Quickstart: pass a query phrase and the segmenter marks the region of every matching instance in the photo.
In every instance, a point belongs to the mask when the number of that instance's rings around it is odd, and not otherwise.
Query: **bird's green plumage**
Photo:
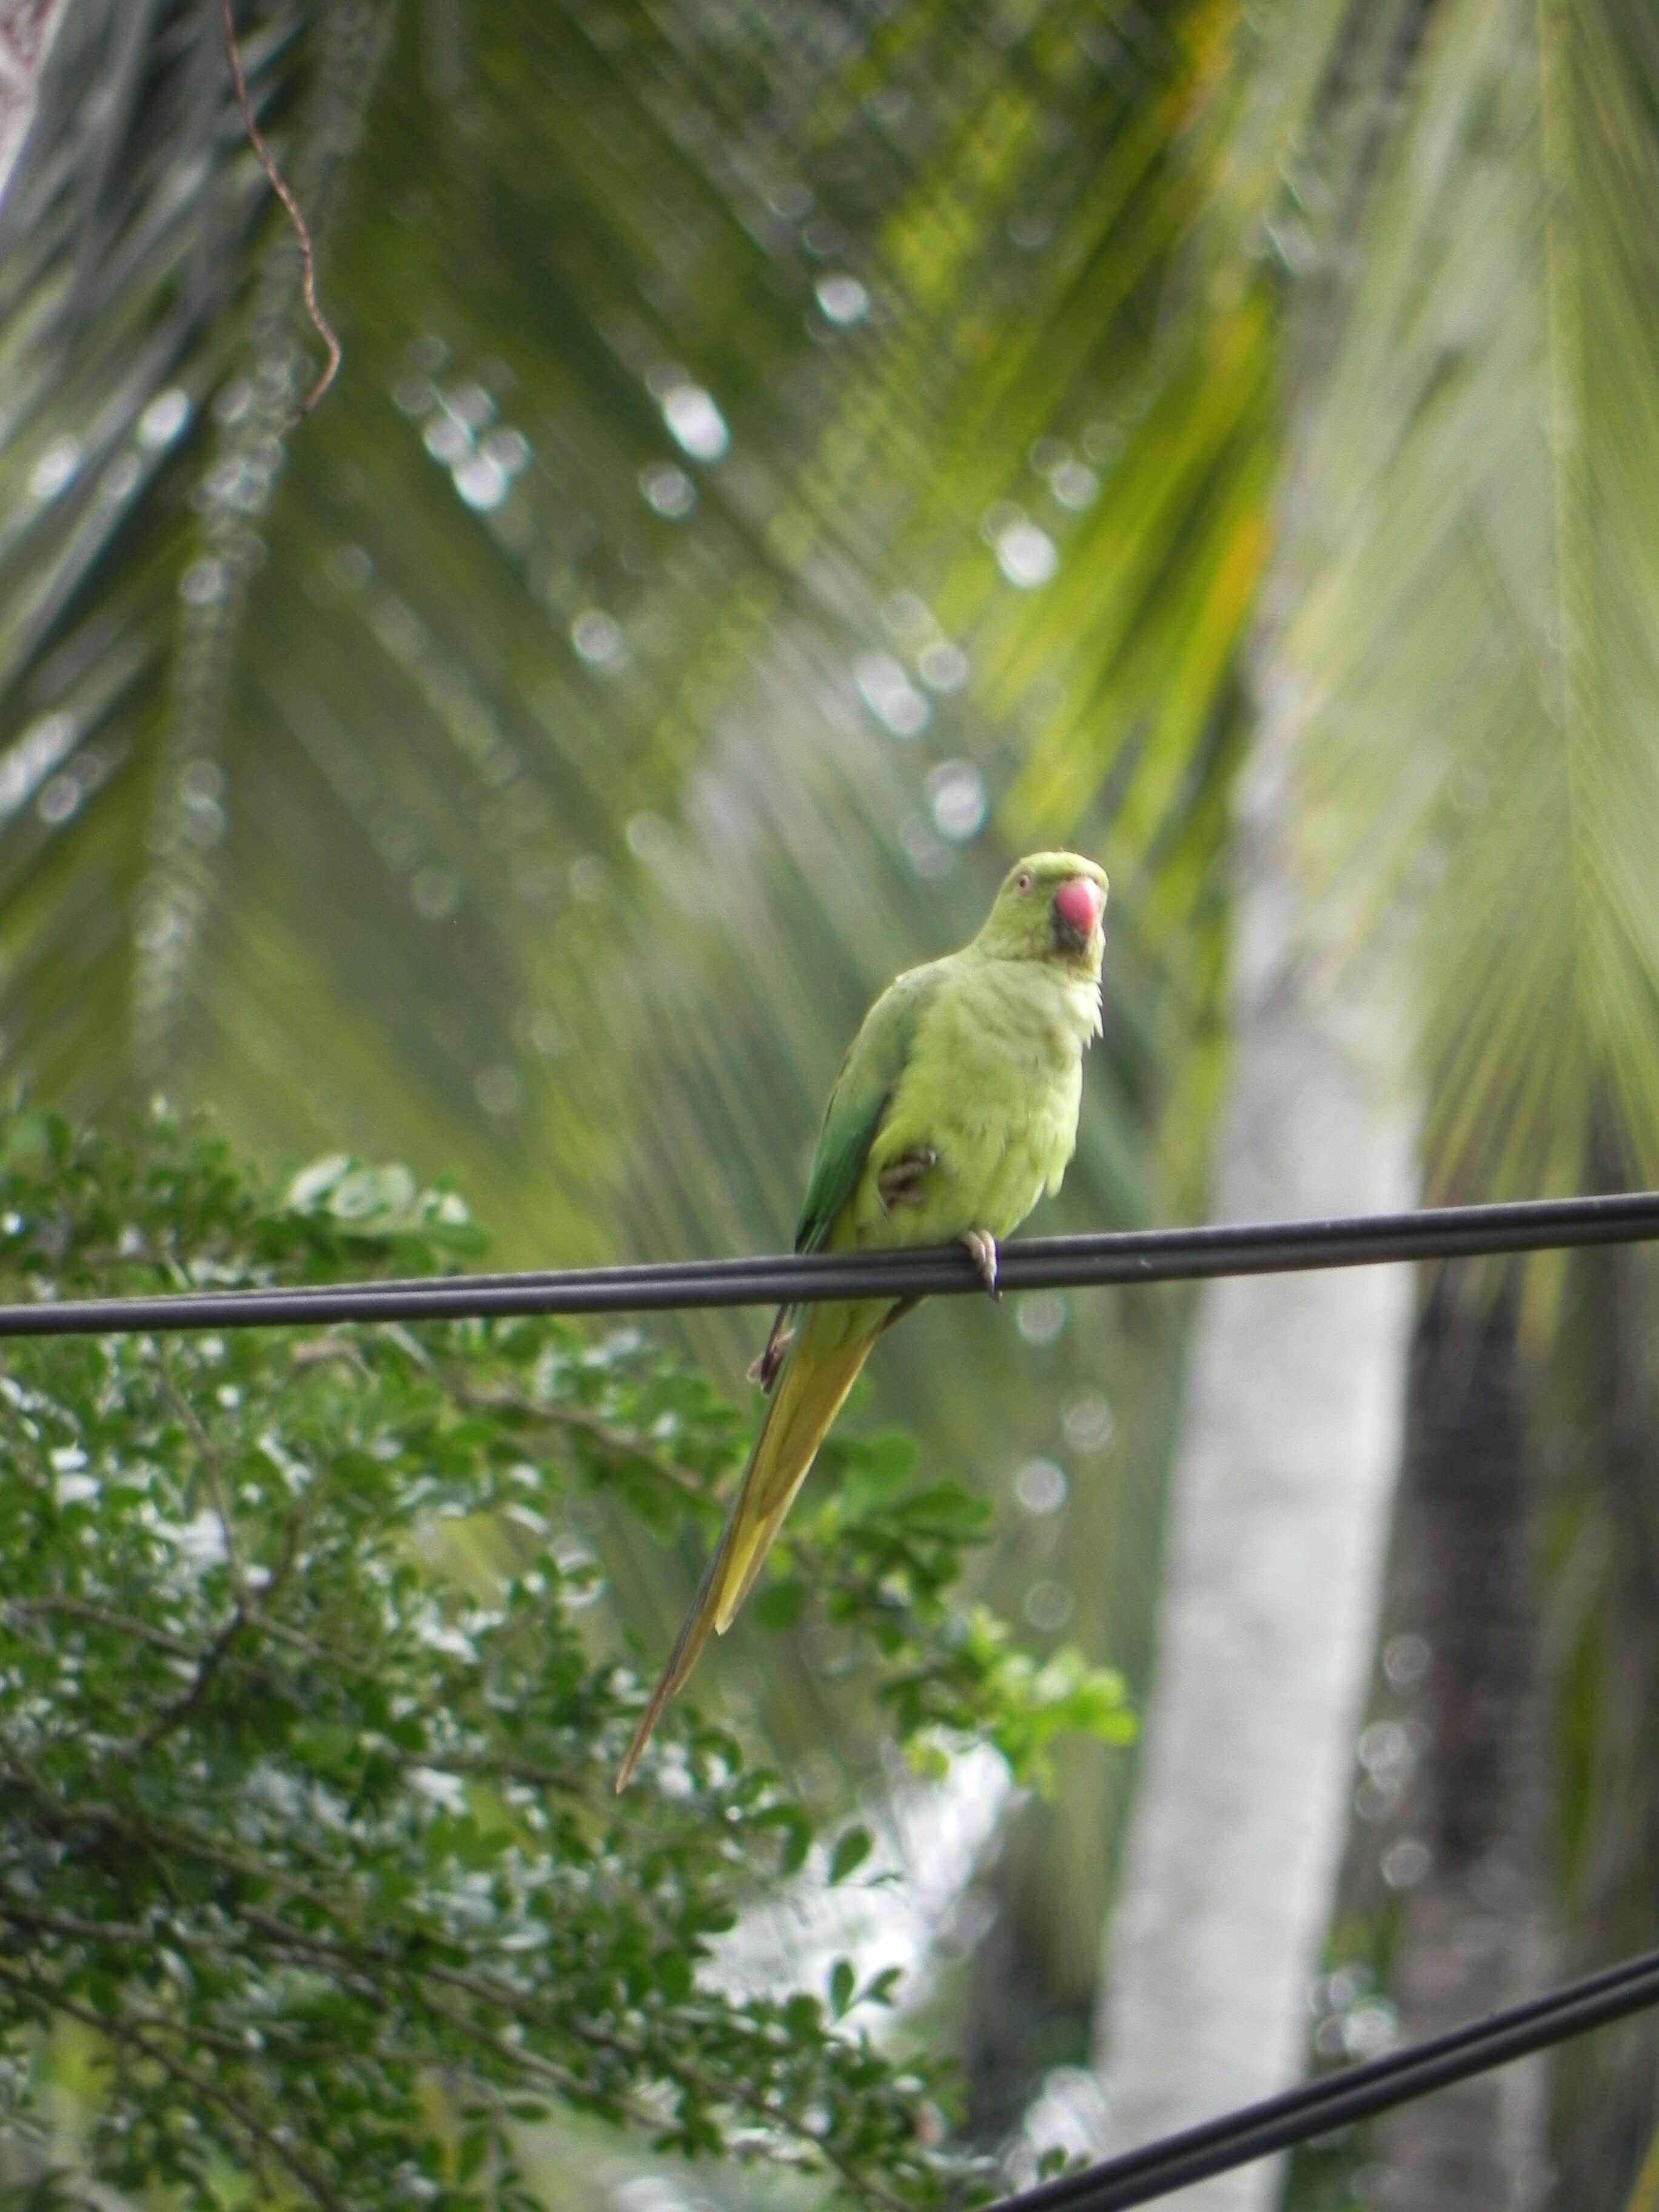
[[[842,1210],[856,1188],[878,1127],[907,1070],[920,1023],[939,989],[945,963],[934,963],[900,975],[872,1007],[848,1053],[830,1095],[796,1231],[795,1250],[805,1253],[823,1249]]]
[[[1032,855],[1009,872],[981,932],[963,950],[901,975],[877,1000],[854,1038],[830,1095],[797,1230],[799,1251],[877,1249],[945,1243],[976,1231],[999,1242],[1014,1231],[1042,1195],[1056,1192],[1075,1146],[1084,1049],[1099,1030],[1105,876],[1093,863],[1068,853]],[[878,1334],[906,1308],[893,1298],[812,1304],[790,1340],[781,1313],[759,1370],[774,1391],[734,1508],[617,1781],[625,1784],[665,1705],[689,1674],[711,1630],[723,1633],[748,1592],[821,1443]]]

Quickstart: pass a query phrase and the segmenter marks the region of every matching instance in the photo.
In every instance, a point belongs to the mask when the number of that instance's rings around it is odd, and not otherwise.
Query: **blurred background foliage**
[[[1428,1184],[1473,1198],[1656,1176],[1655,546],[1656,36],[1638,0],[1203,0],[836,7],[293,0],[240,11],[254,100],[315,227],[347,368],[317,415],[285,433],[309,378],[295,253],[233,109],[215,10],[193,0],[69,0],[29,149],[0,212],[0,939],[8,1066],[44,1097],[102,1113],[156,1088],[213,1103],[236,1143],[273,1162],[342,1144],[457,1174],[508,1265],[768,1248],[787,1237],[827,1085],[868,997],[896,969],[963,939],[1012,851],[1062,838],[1100,855],[1114,878],[1107,1043],[1091,1067],[1081,1152],[1050,1226],[1196,1215],[1225,1073],[1229,786],[1259,698],[1294,726],[1308,877],[1419,1086]],[[1432,1309],[1480,1358],[1417,1367],[1514,1393],[1504,1602],[1530,1638],[1509,1717],[1539,1756],[1518,1850],[1562,1957],[1654,1924],[1650,1539],[1651,1376],[1645,1263],[1595,1261]],[[1007,1609],[1144,1679],[1185,1303],[1104,1295],[920,1314],[883,1349],[873,1399],[1005,1509],[988,1581]],[[985,2130],[1006,2127],[1045,2064],[1082,2055],[1126,1771],[1104,1757],[1067,1761],[1056,1804],[1022,1814],[998,1872],[1000,1917],[953,1985]],[[1652,2044],[1627,2029],[1613,2087],[1564,2067],[1557,2129],[1574,2206],[1620,2203],[1653,2120]],[[853,1715],[833,1740],[821,1670],[757,1662],[722,1654],[731,1698],[825,1796],[871,1785]],[[1399,1761],[1389,1829],[1358,1814],[1334,1942],[1386,1976],[1402,1893],[1378,1869],[1413,1817]],[[668,1635],[695,1560],[638,1553],[621,1571],[647,1640]],[[1437,1650],[1466,1592],[1407,1579],[1384,1612]],[[734,1389],[754,1331],[711,1321],[684,1341]],[[1365,2203],[1363,2159],[1343,2154],[1316,2201]]]
[[[1011,850],[1063,836],[1101,854],[1115,878],[1110,1025],[1060,1220],[1129,1222],[1196,1213],[1221,1059],[1227,777],[1242,729],[1233,652],[1266,549],[1272,380],[1267,289],[1253,271],[1215,315],[1186,248],[1205,198],[1230,9],[1009,11],[969,36],[959,14],[432,5],[254,11],[242,24],[253,95],[325,245],[325,293],[349,367],[315,416],[279,435],[312,368],[298,356],[297,252],[267,208],[200,9],[69,10],[48,89],[63,154],[19,178],[5,263],[19,394],[9,431],[7,899],[8,1058],[44,1095],[99,1110],[155,1085],[213,1103],[235,1139],[274,1159],[344,1142],[454,1171],[509,1262],[776,1247],[787,1235],[827,1086],[865,1004],[890,973],[970,933]],[[992,1581],[1034,1630],[1142,1671],[1183,1301],[1176,1297],[923,1313],[880,1363],[878,1400],[1009,1510]],[[1114,1838],[1122,1762],[1072,1760],[1023,1888],[1041,2014],[1060,1992],[1081,2056]],[[841,1789],[821,1679],[733,1651],[733,1697]],[[647,1636],[667,1638],[693,1565],[623,1571]],[[687,1335],[735,1383],[754,1328],[721,1322]]]

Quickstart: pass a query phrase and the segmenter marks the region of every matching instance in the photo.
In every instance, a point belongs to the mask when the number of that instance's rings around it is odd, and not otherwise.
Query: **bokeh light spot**
[[[863,319],[870,311],[870,295],[860,280],[848,273],[836,273],[820,279],[815,288],[819,306],[827,320],[840,327],[848,327]]]
[[[1432,1862],[1432,1854],[1425,1843],[1414,1836],[1398,1838],[1383,1852],[1381,1861],[1381,1869],[1385,1885],[1396,1891],[1413,1887],[1423,1880],[1429,1871]]]
[[[142,412],[135,430],[138,444],[147,451],[157,451],[173,442],[187,427],[191,413],[190,397],[181,387],[172,386],[157,394]]]
[[[213,605],[224,596],[228,587],[228,580],[223,563],[216,559],[210,557],[197,561],[185,570],[179,586],[180,598],[189,605],[202,607]]]
[[[494,420],[496,410],[495,401],[480,384],[468,381],[444,394],[444,403],[452,414],[474,432],[481,430]]]
[[[1063,1331],[1068,1314],[1064,1296],[1057,1291],[1045,1290],[1025,1294],[1018,1300],[1016,1310],[1016,1325],[1023,1340],[1032,1346],[1043,1346],[1055,1341]]]
[[[19,811],[50,774],[72,750],[79,733],[74,716],[58,710],[35,721],[14,744],[0,755],[0,819]]]
[[[453,478],[457,492],[465,504],[477,512],[489,511],[501,505],[510,489],[510,479],[505,469],[487,455],[480,453],[453,469]]]
[[[1381,1996],[1370,1996],[1351,2008],[1343,2023],[1342,2045],[1347,2055],[1355,2058],[1372,2057],[1392,2046],[1399,2039],[1399,2017],[1394,2006]]]
[[[52,778],[41,793],[37,804],[37,811],[42,821],[52,826],[57,826],[67,821],[78,809],[82,793],[73,775],[61,774]]]
[[[974,763],[952,759],[939,765],[929,774],[925,786],[935,826],[941,836],[952,842],[964,842],[977,835],[985,823],[988,809],[988,797],[984,775]]]
[[[648,865],[660,865],[671,856],[673,848],[673,833],[661,816],[647,810],[635,814],[627,823],[625,836],[629,849],[638,860]]]
[[[963,687],[970,673],[968,657],[960,646],[941,638],[924,646],[918,657],[917,667],[923,682],[936,693],[951,693]]]
[[[448,412],[435,415],[423,434],[424,447],[434,459],[447,466],[455,465],[471,453],[473,446],[471,434],[464,424]]]
[[[939,635],[939,624],[931,609],[919,593],[902,589],[888,595],[882,603],[881,614],[884,625],[902,645],[912,649],[924,645]]]
[[[1027,1594],[1024,1607],[1024,1616],[1029,1624],[1041,1633],[1055,1633],[1063,1629],[1070,1620],[1073,1608],[1073,1597],[1064,1585],[1054,1580],[1043,1580],[1034,1584]]]
[[[1108,1401],[1099,1392],[1087,1391],[1077,1394],[1068,1401],[1062,1413],[1062,1425],[1067,1444],[1076,1452],[1086,1454],[1104,1449],[1115,1431],[1115,1418]]]
[[[44,503],[57,498],[68,488],[80,471],[82,458],[81,442],[72,436],[66,435],[53,439],[42,451],[28,478],[29,493],[36,501]]]
[[[1419,1634],[1407,1632],[1392,1637],[1385,1646],[1382,1662],[1386,1677],[1395,1690],[1406,1691],[1415,1687],[1428,1673],[1432,1654],[1427,1640]]]
[[[618,667],[626,654],[625,639],[620,625],[613,617],[602,610],[590,608],[578,614],[571,624],[570,634],[573,645],[580,658],[589,665],[604,671]]]
[[[906,739],[918,735],[931,717],[927,701],[911,682],[902,663],[890,653],[864,653],[854,665],[855,682],[871,712],[895,736]]]
[[[1013,1485],[1017,1500],[1025,1511],[1036,1517],[1048,1516],[1059,1511],[1066,1504],[1070,1486],[1063,1469],[1053,1459],[1038,1456],[1027,1461],[1017,1472]]]
[[[1024,518],[1001,532],[995,540],[996,558],[1004,577],[1022,590],[1036,590],[1052,580],[1059,567],[1059,553],[1054,541],[1036,525]]]
[[[1063,463],[1053,471],[1049,478],[1050,489],[1058,502],[1070,511],[1081,511],[1094,503],[1100,495],[1101,483],[1096,471],[1073,459]]]
[[[700,386],[686,383],[669,392],[660,402],[666,427],[684,452],[695,459],[710,463],[719,460],[727,451],[731,441],[729,429],[713,397]]]
[[[486,1113],[497,1118],[516,1111],[522,1101],[523,1087],[520,1078],[511,1067],[502,1065],[495,1065],[481,1069],[475,1079],[474,1090],[479,1103]]]
[[[236,378],[223,386],[214,399],[212,410],[215,420],[222,426],[233,425],[245,418],[253,404],[254,392],[252,383],[246,378]]]
[[[355,592],[367,584],[374,574],[374,562],[365,549],[355,544],[346,544],[336,548],[328,557],[325,570],[329,580],[342,591]]]
[[[684,471],[672,463],[656,463],[643,469],[639,478],[641,495],[657,514],[670,520],[682,520],[691,513],[698,499],[694,483]]]
[[[532,450],[528,439],[517,428],[504,426],[491,430],[481,440],[481,454],[511,477],[521,472],[531,459]]]

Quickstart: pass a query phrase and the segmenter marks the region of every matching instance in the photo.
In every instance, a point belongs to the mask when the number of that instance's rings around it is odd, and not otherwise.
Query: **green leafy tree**
[[[612,1777],[644,1695],[586,1528],[596,1493],[663,1535],[710,1526],[742,1455],[743,1425],[700,1376],[629,1330],[600,1336],[544,1319],[16,1342],[0,1383],[0,1553],[9,1564],[0,1614],[0,2081],[9,2136],[55,2158],[41,2034],[71,2023],[91,2063],[83,2160],[97,2178],[130,2190],[164,2183],[205,2208],[234,2173],[264,2197],[337,2207],[532,2203],[515,2141],[522,2124],[564,2107],[645,2127],[659,2147],[693,2154],[770,2156],[826,2173],[854,2202],[940,2204],[974,2187],[974,2168],[940,2148],[948,2086],[927,2060],[890,2055],[870,2033],[894,1984],[838,1960],[825,1988],[775,1997],[723,1995],[702,1970],[748,1896],[807,1865],[813,1821],[726,1729],[678,1711],[640,1785],[617,1799]],[[0,1191],[5,1295],[339,1279],[447,1265],[479,1241],[453,1193],[421,1190],[406,1171],[325,1160],[276,1198],[232,1169],[225,1150],[159,1115],[138,1144],[111,1144],[36,1113],[7,1126]],[[988,1616],[954,1601],[964,1547],[986,1535],[988,1509],[951,1483],[918,1483],[908,1444],[843,1441],[761,1612],[781,1627],[817,1609],[859,1644],[871,1693],[915,1758],[979,1739],[1039,1779],[1054,1734],[1079,1727],[1121,1743],[1131,1731],[1119,1680],[1064,1654],[1037,1665]],[[848,1879],[871,1845],[852,1827],[829,1850],[827,1880]]]

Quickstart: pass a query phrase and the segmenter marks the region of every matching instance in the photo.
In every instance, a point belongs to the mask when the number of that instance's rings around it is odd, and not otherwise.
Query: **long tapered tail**
[[[706,1571],[661,1679],[622,1765],[616,1785],[619,1792],[629,1780],[665,1708],[689,1676],[711,1632],[725,1633],[750,1589],[825,1435],[855,1380],[885,1317],[878,1308],[868,1324],[848,1333],[847,1308],[818,1307],[791,1346],[749,1462],[740,1492]]]

